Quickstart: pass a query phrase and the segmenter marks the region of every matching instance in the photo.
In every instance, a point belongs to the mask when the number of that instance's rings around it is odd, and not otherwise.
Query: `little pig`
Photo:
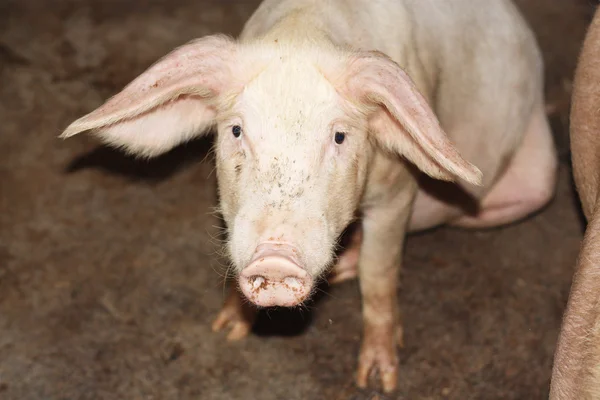
[[[364,327],[356,384],[365,388],[374,372],[386,393],[397,388],[397,347],[402,341],[397,289],[405,233],[445,224],[468,228],[491,227],[521,219],[545,205],[553,197],[557,164],[554,146],[544,110],[543,66],[536,40],[517,9],[509,0],[492,0],[475,7],[472,0],[375,0],[265,0],[250,18],[238,40],[215,34],[191,42],[166,55],[98,109],[72,123],[61,136],[65,138],[90,130],[103,141],[137,155],[151,158],[216,127],[216,164],[220,198],[220,210],[228,228],[227,248],[236,274],[239,291],[233,289],[212,328],[230,328],[229,339],[239,339],[248,333],[253,320],[242,309],[247,300],[258,306],[297,306],[309,298],[319,278],[332,271],[332,282],[359,276]],[[334,253],[339,235],[359,215],[360,226],[350,248],[336,260]]]
[[[572,161],[575,184],[581,201],[583,211],[588,223],[580,252],[555,356],[550,393],[550,400],[561,400],[574,399],[583,400],[600,399],[600,205],[598,196],[600,192],[600,8],[596,12],[584,42],[575,74],[571,113],[571,127],[570,136],[572,151]]]

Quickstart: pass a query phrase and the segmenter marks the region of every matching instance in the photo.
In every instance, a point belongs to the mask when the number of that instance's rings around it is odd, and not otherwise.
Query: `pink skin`
[[[298,251],[286,243],[264,243],[259,245],[252,260],[248,266],[241,271],[238,281],[241,291],[252,303],[262,307],[277,306],[283,306],[287,307],[296,305],[302,302],[310,295],[313,281],[309,274],[297,263],[294,253]]]

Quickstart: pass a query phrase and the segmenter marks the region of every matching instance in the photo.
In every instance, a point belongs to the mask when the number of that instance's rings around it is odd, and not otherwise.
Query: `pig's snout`
[[[310,294],[313,281],[311,277],[305,269],[301,267],[295,255],[297,251],[289,245],[277,243],[259,244],[250,264],[241,271],[239,278],[240,287],[245,296],[256,305],[267,307],[272,306],[284,306],[288,307],[296,305],[305,300]]]

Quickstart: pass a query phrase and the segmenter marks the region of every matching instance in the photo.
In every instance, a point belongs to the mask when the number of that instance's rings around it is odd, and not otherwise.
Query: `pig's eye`
[[[233,137],[238,138],[241,136],[242,130],[240,126],[238,125],[234,125],[232,128]]]
[[[337,144],[341,144],[344,142],[346,134],[343,132],[336,132],[335,135],[334,139],[336,143]]]

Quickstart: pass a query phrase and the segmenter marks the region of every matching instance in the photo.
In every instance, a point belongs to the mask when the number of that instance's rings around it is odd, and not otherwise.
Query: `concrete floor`
[[[401,352],[399,392],[389,397],[352,386],[362,326],[357,282],[335,286],[317,300],[309,312],[274,312],[262,314],[253,335],[243,342],[229,345],[221,334],[212,334],[210,324],[223,302],[223,261],[217,255],[218,219],[208,212],[216,205],[215,178],[207,140],[197,141],[150,162],[135,161],[84,136],[64,142],[55,138],[68,123],[99,105],[165,53],[190,39],[216,32],[237,33],[258,2],[181,0],[3,0],[0,9],[0,400],[83,399],[291,399],[540,399],[547,396],[553,353],[583,227],[570,179],[568,141],[568,115],[570,83],[580,45],[595,2],[587,0],[521,0],[517,1],[536,31],[546,59],[548,101],[555,107],[552,122],[563,165],[556,199],[542,213],[522,223],[496,230],[470,232],[444,228],[408,238],[400,295],[403,310],[406,346]]]

